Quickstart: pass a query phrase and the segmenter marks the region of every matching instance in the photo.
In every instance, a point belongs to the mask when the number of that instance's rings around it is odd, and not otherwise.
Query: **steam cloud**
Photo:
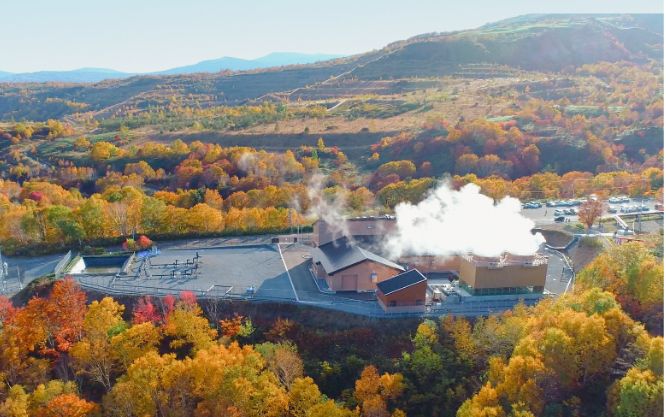
[[[443,183],[422,201],[418,204],[402,203],[396,206],[395,213],[397,220],[396,231],[387,238],[385,249],[390,256],[395,258],[405,255],[428,255],[445,257],[457,254],[472,253],[481,256],[498,256],[505,252],[517,255],[530,255],[535,253],[544,239],[541,234],[532,234],[531,230],[534,226],[534,222],[520,214],[521,205],[518,199],[506,197],[496,204],[491,198],[480,193],[480,188],[474,184],[467,184],[458,191],[452,189],[448,183]]]
[[[351,235],[349,232],[345,216],[345,199],[343,195],[337,195],[333,197],[331,201],[326,200],[323,190],[326,176],[318,173],[313,175],[309,182],[307,191],[310,202],[310,207],[306,217],[316,218],[325,222],[336,239],[340,237],[347,237],[351,240]]]

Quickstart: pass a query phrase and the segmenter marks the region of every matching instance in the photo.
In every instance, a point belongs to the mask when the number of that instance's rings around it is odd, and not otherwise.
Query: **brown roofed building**
[[[388,312],[421,312],[425,311],[425,305],[427,286],[427,278],[415,269],[411,269],[382,282],[378,283],[376,293],[378,302],[383,309]]]

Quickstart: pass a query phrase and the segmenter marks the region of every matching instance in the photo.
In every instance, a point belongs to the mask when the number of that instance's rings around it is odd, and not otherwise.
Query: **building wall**
[[[326,280],[330,289],[336,291],[355,291],[359,292],[366,291],[374,291],[377,284],[372,282],[371,275],[373,271],[377,274],[377,282],[381,282],[394,276],[402,271],[370,260],[366,260],[362,262],[331,275],[326,276]]]
[[[535,266],[511,265],[507,265],[500,268],[491,268],[484,266],[478,266],[471,262],[463,258],[460,264],[460,280],[475,289],[490,288],[525,287],[545,287],[547,264]]]
[[[346,230],[352,237],[375,236],[383,236],[391,232],[395,229],[395,219],[378,218],[358,219],[350,219],[345,222]],[[313,235],[314,242],[318,247],[334,240],[344,237],[338,230],[332,228],[325,222],[319,220],[314,224]]]
[[[387,311],[392,307],[419,306],[425,306],[427,285],[426,280],[422,282],[418,283],[411,286],[388,295],[384,295],[381,291],[377,290],[377,297],[383,309]]]
[[[417,269],[422,273],[437,273],[454,271],[457,272],[460,270],[460,256],[453,256],[444,258],[432,256],[408,256],[400,258],[400,263],[409,265],[409,267]]]

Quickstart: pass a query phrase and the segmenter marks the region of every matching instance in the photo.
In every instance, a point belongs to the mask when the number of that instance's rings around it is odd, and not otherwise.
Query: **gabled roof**
[[[378,255],[364,249],[350,242],[345,237],[318,247],[315,250],[315,259],[320,262],[326,273],[330,275],[367,260],[373,261],[401,271],[405,271],[403,267]]]
[[[426,277],[417,270],[412,268],[411,270],[404,272],[386,280],[376,284],[378,289],[385,295],[388,295],[419,283],[426,281]]]

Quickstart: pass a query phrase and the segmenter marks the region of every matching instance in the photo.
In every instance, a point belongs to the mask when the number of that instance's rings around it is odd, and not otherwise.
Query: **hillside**
[[[191,65],[179,67],[157,72],[156,74],[177,74],[200,73],[205,72],[212,73],[226,70],[237,71],[276,67],[291,65],[306,64],[340,58],[340,55],[324,54],[310,54],[283,52],[276,52],[254,59],[244,59],[232,57],[224,57],[217,59],[202,61],[198,63]]]
[[[82,68],[73,70],[55,71],[43,71],[19,73],[0,71],[0,83],[94,83],[114,79],[123,79],[138,75],[166,75],[204,73],[214,73],[222,71],[240,71],[300,64],[306,64],[338,58],[341,55],[292,53],[286,52],[276,52],[254,59],[244,59],[232,57],[225,57],[203,61],[190,65],[173,68],[161,71],[142,73],[128,73],[105,68]]]
[[[477,29],[450,33],[421,35],[407,40],[393,43],[378,51],[319,63],[248,71],[190,75],[140,76],[91,84],[0,84],[0,119],[22,119],[43,120],[62,117],[83,111],[98,117],[113,111],[120,105],[145,108],[166,102],[175,96],[206,106],[222,104],[235,105],[256,99],[265,98],[267,94],[278,93],[273,99],[296,99],[302,94],[308,95],[312,88],[330,87],[344,81],[351,81],[327,96],[344,95],[348,86],[354,87],[356,82],[392,79],[441,77],[448,75],[475,79],[510,75],[515,70],[554,72],[573,69],[589,63],[625,61],[635,63],[644,63],[661,58],[663,51],[663,31],[658,23],[663,15],[530,15],[486,25]],[[382,94],[384,89],[370,90],[375,94]]]

